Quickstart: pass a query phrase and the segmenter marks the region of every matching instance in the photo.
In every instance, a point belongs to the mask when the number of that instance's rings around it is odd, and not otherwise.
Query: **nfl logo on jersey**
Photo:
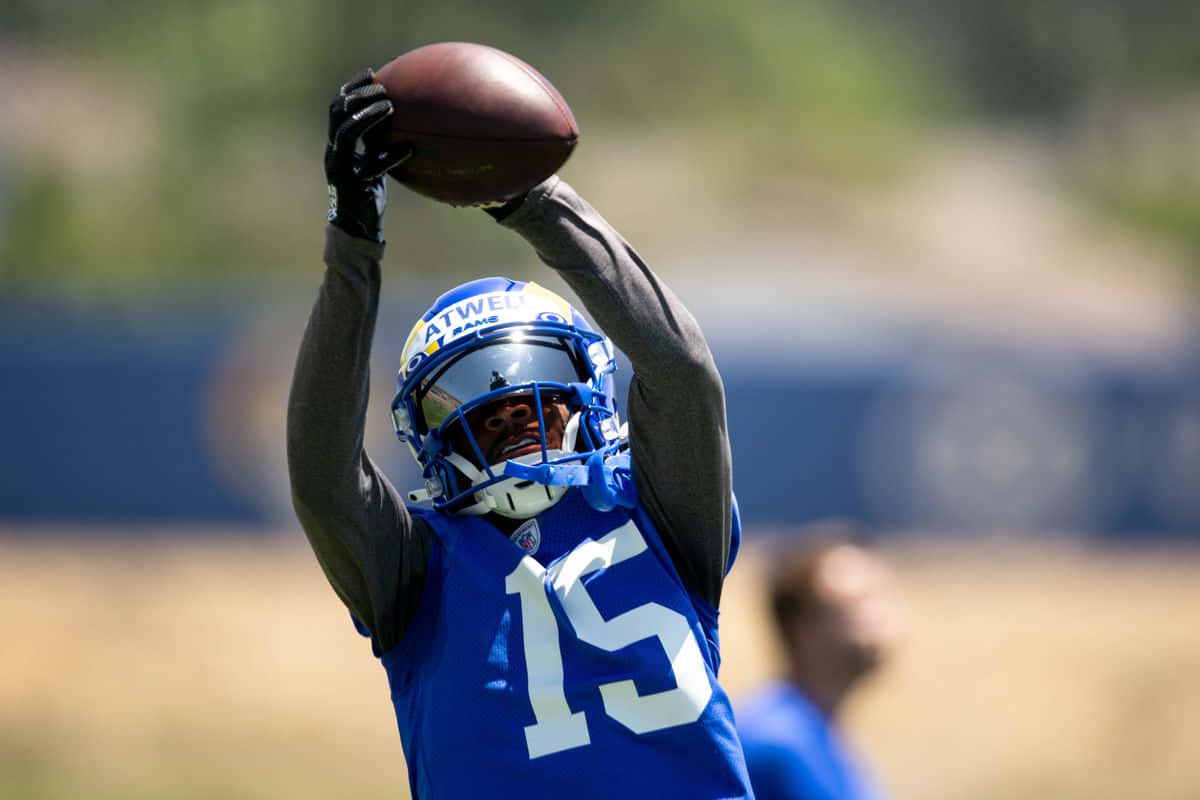
[[[527,555],[532,555],[536,553],[540,545],[540,530],[536,519],[531,519],[511,534],[510,539]]]

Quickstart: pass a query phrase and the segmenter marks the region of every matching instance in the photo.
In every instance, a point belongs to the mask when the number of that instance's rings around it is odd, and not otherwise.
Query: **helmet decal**
[[[493,278],[472,282],[445,294],[434,305],[413,327],[402,351],[403,367],[400,374],[402,378],[426,357],[479,329],[500,324],[537,321],[573,322],[577,314],[564,299],[533,282],[525,283]],[[483,291],[463,294],[462,289],[475,286]]]

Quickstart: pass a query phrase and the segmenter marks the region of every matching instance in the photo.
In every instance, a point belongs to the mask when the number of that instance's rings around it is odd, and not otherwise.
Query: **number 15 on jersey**
[[[506,593],[519,595],[530,703],[536,722],[524,728],[530,759],[591,744],[585,712],[571,712],[566,699],[563,655],[559,648],[559,630],[551,602],[558,602],[579,640],[611,653],[643,640],[656,638],[668,657],[676,688],[639,696],[632,679],[597,684],[606,714],[638,735],[697,721],[713,695],[705,663],[687,619],[680,613],[652,601],[605,620],[582,580],[585,576],[638,556],[653,558],[639,529],[631,520],[598,540],[587,540],[548,568],[526,555],[506,578]]]

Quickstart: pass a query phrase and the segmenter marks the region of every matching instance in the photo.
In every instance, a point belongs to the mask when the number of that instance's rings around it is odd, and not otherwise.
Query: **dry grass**
[[[405,797],[407,783],[382,672],[350,625],[297,533],[278,539],[138,542],[82,537],[0,538],[0,798],[230,798]],[[898,800],[1028,800],[1032,798],[1174,800],[1200,796],[1200,555],[1177,557],[1095,555],[1077,551],[1023,549],[893,553],[908,611],[908,640],[889,669],[859,696],[850,712],[850,731]],[[772,673],[776,658],[755,595],[759,557],[751,547],[731,579],[723,616],[724,680],[735,697]]]

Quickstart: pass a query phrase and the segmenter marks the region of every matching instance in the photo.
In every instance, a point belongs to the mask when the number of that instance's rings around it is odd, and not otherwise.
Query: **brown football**
[[[509,53],[481,44],[449,42],[424,46],[401,55],[377,70],[375,80],[383,86],[394,106],[394,115],[371,133],[371,138],[412,143],[413,155],[389,174],[415,192],[454,205],[470,205],[507,200],[524,192],[559,170],[578,142],[579,131],[570,108],[555,87],[535,69]]]

